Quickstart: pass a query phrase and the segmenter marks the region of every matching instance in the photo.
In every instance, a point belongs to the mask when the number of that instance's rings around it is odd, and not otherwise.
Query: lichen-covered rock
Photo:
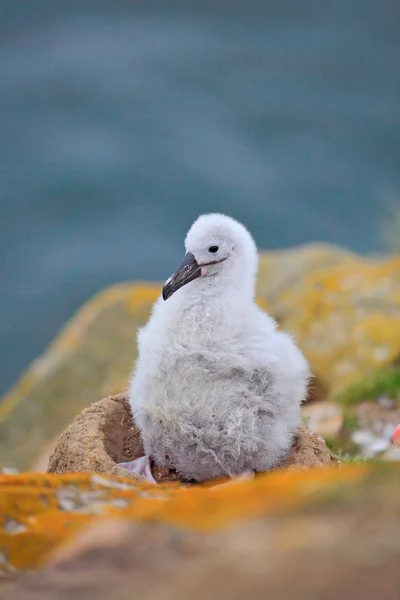
[[[344,390],[347,386],[378,368],[395,363],[400,355],[400,257],[381,260],[357,258],[353,256],[344,256],[329,267],[318,268],[302,273],[301,277],[294,277],[291,283],[278,291],[275,302],[268,293],[262,294],[271,307],[271,311],[287,329],[294,333],[309,361],[321,387],[332,396]],[[263,271],[262,281],[268,281],[268,272]]]
[[[316,244],[284,251],[265,253],[261,256],[258,295],[260,304],[275,316],[283,328],[292,332],[309,360],[316,378],[313,387],[316,398],[329,397],[344,389],[349,383],[370,373],[374,368],[392,364],[400,355],[400,258],[362,258],[333,246]],[[88,302],[75,316],[45,353],[27,372],[0,404],[0,453],[2,464],[7,467],[29,468],[36,462],[41,451],[82,410],[97,399],[126,388],[136,349],[136,331],[148,318],[152,304],[160,292],[159,284],[123,284],[109,288]]]
[[[48,442],[58,436],[71,420],[85,408],[98,399],[122,389],[126,389],[136,350],[136,331],[148,318],[152,304],[160,292],[160,285],[120,284],[106,290],[82,307],[67,325],[41,358],[35,361],[18,383],[0,402],[0,459],[3,466],[24,469],[30,468]]]
[[[398,597],[400,548],[400,465],[353,465],[337,469],[320,469],[296,472],[280,471],[211,490],[201,486],[179,487],[173,484],[154,485],[95,474],[4,476],[0,478],[0,563],[5,571],[23,571],[45,567],[41,571],[1,585],[2,600],[41,600],[48,598],[86,600],[127,600],[133,596],[163,599],[215,597],[238,600],[243,597],[311,600],[361,597],[365,600],[394,600]]]
[[[61,474],[76,471],[87,471],[120,476],[137,480],[136,476],[119,467],[117,463],[132,460],[143,455],[139,432],[132,421],[127,394],[119,394],[100,401],[87,408],[73,421],[61,435],[49,460],[48,472]],[[297,469],[330,466],[339,466],[340,462],[330,451],[321,437],[310,432],[306,427],[301,426],[290,453],[282,465],[291,470]],[[178,475],[153,466],[153,475],[158,482],[179,481]]]

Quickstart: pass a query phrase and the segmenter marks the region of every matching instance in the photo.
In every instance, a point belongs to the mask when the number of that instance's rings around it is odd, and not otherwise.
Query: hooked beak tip
[[[193,254],[188,252],[183,262],[172,276],[168,278],[163,287],[162,292],[162,296],[164,301],[171,297],[176,291],[201,275],[201,269]]]

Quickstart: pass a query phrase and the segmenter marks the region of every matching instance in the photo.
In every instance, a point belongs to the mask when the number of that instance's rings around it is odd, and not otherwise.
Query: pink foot
[[[128,470],[129,472],[134,473],[143,477],[149,481],[155,484],[157,483],[152,474],[151,469],[151,458],[147,456],[143,456],[130,462],[123,463],[119,463],[119,466]]]
[[[397,446],[395,447],[400,448],[400,423],[396,428],[393,434],[392,439],[394,446]]]

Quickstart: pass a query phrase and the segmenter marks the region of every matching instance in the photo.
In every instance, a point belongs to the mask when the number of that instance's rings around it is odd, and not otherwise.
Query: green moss
[[[347,409],[344,413],[343,418],[343,423],[342,427],[348,432],[352,432],[358,430],[359,428],[359,424],[358,420],[356,416],[351,410]]]
[[[398,400],[400,393],[400,368],[394,368],[384,369],[377,371],[370,376],[352,385],[335,399],[342,404],[349,405],[357,404],[364,401],[375,400],[381,396],[385,395],[394,400]]]
[[[337,438],[324,437],[327,446],[333,453],[337,454],[337,449],[338,451],[337,444]]]
[[[337,455],[343,462],[348,462],[349,457],[354,458],[360,453],[360,447],[351,440],[351,433],[359,429],[359,423],[357,417],[354,413],[354,409],[350,406],[346,406],[343,411],[343,421],[341,429],[337,436],[325,438],[325,441],[329,449]]]
[[[339,456],[340,460],[345,464],[375,464],[377,461],[373,458],[365,457],[357,455],[354,455],[347,454]]]
[[[360,450],[358,445],[351,440],[349,435],[347,431],[343,430],[340,435],[334,438],[325,438],[326,446],[343,462],[348,462],[351,457],[353,459],[358,456]]]

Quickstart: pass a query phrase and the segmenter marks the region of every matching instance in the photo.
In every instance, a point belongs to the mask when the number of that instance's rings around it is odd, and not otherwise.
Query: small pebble
[[[338,435],[343,423],[343,415],[341,407],[333,403],[326,401],[319,402],[314,402],[305,404],[302,409],[302,416],[303,420],[311,430],[311,431],[324,437],[333,437]]]
[[[395,404],[393,400],[387,396],[385,395],[381,395],[377,400],[378,405],[385,409],[390,410],[394,408]]]

